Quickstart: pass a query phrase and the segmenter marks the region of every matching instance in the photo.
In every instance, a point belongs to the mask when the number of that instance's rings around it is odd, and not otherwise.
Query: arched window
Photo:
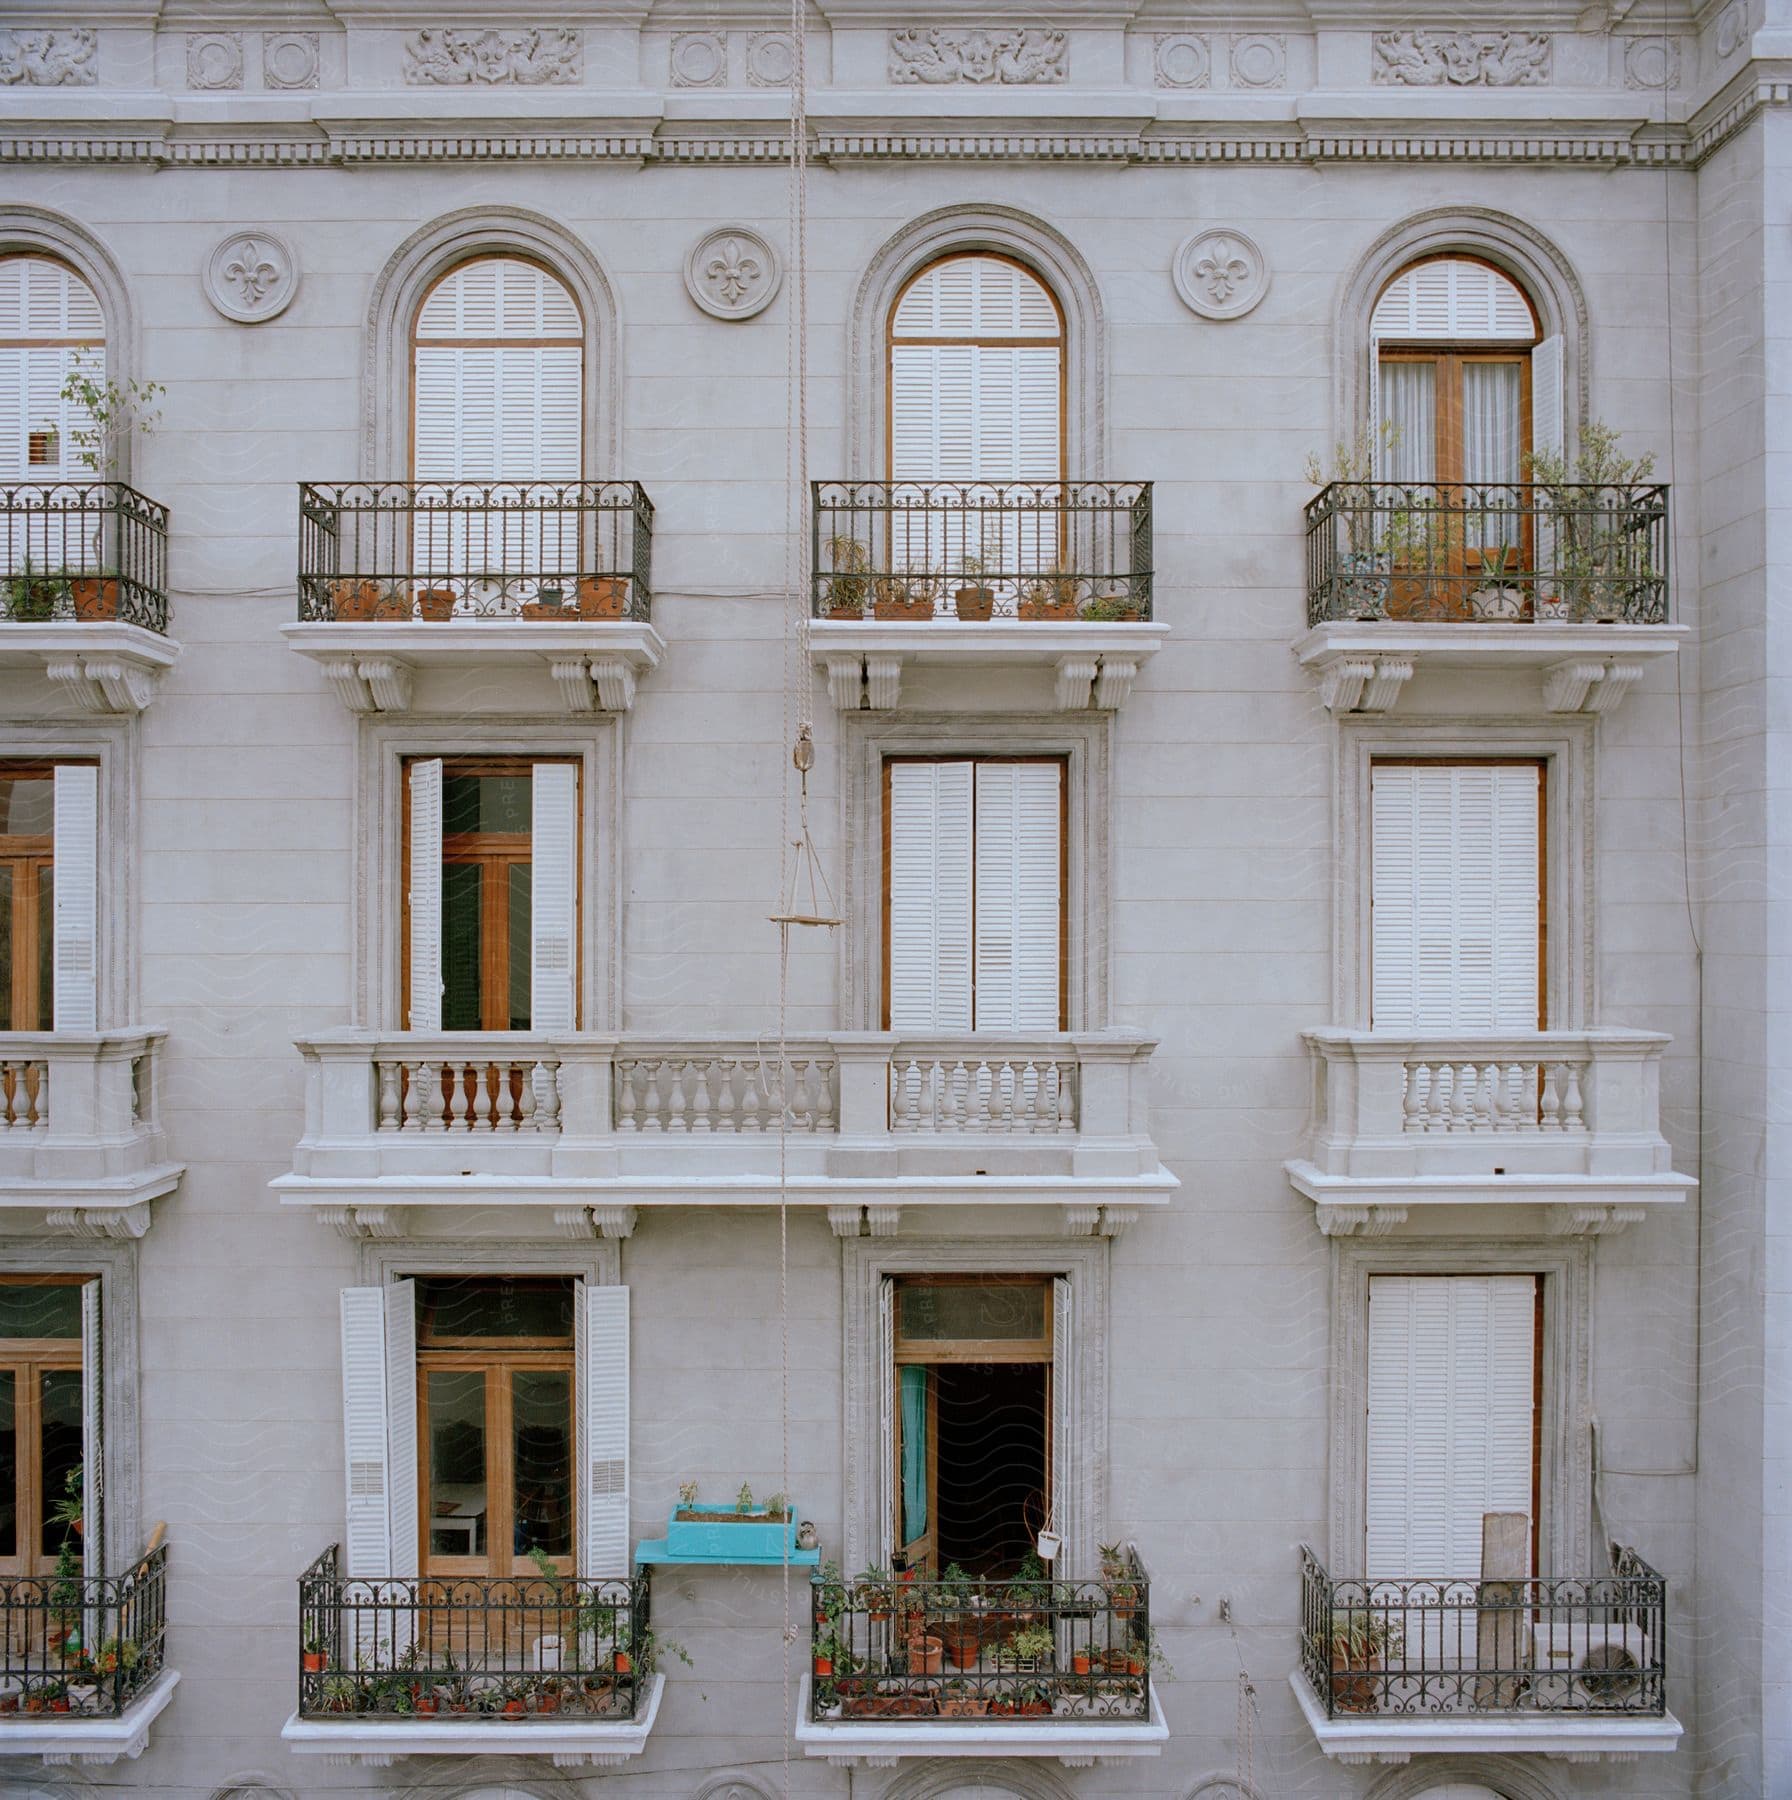
[[[86,408],[63,397],[70,376],[76,369],[98,384],[105,379],[106,349],[103,316],[96,292],[65,263],[39,254],[0,257],[0,482],[50,482],[94,478],[100,453],[94,423]]]
[[[418,310],[413,337],[412,475],[416,481],[576,481],[582,473],[583,327],[573,296],[559,279],[537,263],[508,256],[484,256],[460,264],[435,284]]]
[[[1493,264],[1464,255],[1444,255],[1413,263],[1393,278],[1377,300],[1372,317],[1373,376],[1371,418],[1377,434],[1378,474],[1389,481],[1479,486],[1524,483],[1526,456],[1534,451],[1560,451],[1562,440],[1562,347],[1560,338],[1541,339],[1534,307],[1519,287]]]

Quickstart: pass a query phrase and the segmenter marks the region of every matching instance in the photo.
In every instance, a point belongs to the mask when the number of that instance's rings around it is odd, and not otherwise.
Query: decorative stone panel
[[[669,69],[671,85],[676,88],[725,87],[728,77],[728,34],[721,32],[694,32],[675,35],[672,39],[669,54]]]
[[[474,32],[432,28],[419,31],[405,44],[404,79],[410,85],[575,85],[582,75],[582,42],[579,32],[570,28]]]
[[[204,91],[240,90],[244,84],[244,59],[242,32],[189,33],[186,40],[187,58],[186,78],[189,89]]]
[[[1233,87],[1246,89],[1270,89],[1283,87],[1286,76],[1286,38],[1281,34],[1246,34],[1232,37],[1230,48],[1230,71]]]
[[[274,318],[286,309],[296,292],[298,277],[296,261],[283,240],[266,231],[238,232],[221,241],[207,260],[202,278],[208,300],[221,315],[239,322],[258,323]]]
[[[781,261],[772,245],[761,234],[743,227],[721,227],[700,238],[687,257],[685,269],[686,287],[696,305],[714,318],[739,321],[754,317],[768,306],[780,288],[782,276]]]
[[[1180,246],[1172,263],[1172,276],[1179,296],[1192,311],[1211,320],[1237,319],[1255,308],[1267,293],[1270,275],[1265,257],[1254,241],[1239,231],[1212,228],[1190,237]]]
[[[11,30],[0,32],[0,85],[55,87],[96,85],[98,78],[98,37],[92,28],[76,27],[50,30]]]
[[[890,33],[888,76],[893,84],[1056,85],[1068,77],[1068,39],[1063,31],[1039,29],[967,29],[915,28]]]
[[[1548,85],[1551,78],[1552,39],[1548,33],[1510,32],[1445,32],[1410,30],[1376,34],[1373,44],[1372,80],[1377,84],[1428,87],[1515,87]]]
[[[746,57],[746,75],[749,86],[768,88],[789,87],[793,78],[795,59],[794,41],[791,33],[776,31],[758,31],[747,34]]]
[[[320,68],[320,38],[317,32],[268,32],[263,34],[263,81],[266,88],[272,90],[304,90],[318,88]]]
[[[1650,36],[1628,40],[1624,50],[1624,83],[1627,90],[1660,91],[1677,87],[1680,82],[1681,46],[1677,37]]]
[[[1159,88],[1178,89],[1203,89],[1209,87],[1211,80],[1211,52],[1208,39],[1197,32],[1159,33],[1154,37],[1153,68],[1155,83]]]

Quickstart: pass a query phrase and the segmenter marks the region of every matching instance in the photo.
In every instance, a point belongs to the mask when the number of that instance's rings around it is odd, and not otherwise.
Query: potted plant
[[[980,1717],[988,1713],[990,1705],[988,1697],[980,1693],[968,1681],[952,1680],[940,1691],[937,1701],[937,1711],[941,1717]]]
[[[1376,485],[1376,469],[1398,446],[1402,433],[1391,421],[1383,421],[1375,432],[1364,429],[1352,440],[1334,445],[1331,471],[1326,472],[1317,454],[1308,454],[1304,471],[1307,480],[1331,493],[1333,531],[1326,545],[1332,552],[1327,616],[1339,619],[1383,618],[1387,615],[1397,543],[1404,530],[1383,504],[1383,490]],[[1343,532],[1341,545],[1334,524],[1342,520]]]
[[[52,1514],[53,1520],[62,1526],[65,1532],[82,1533],[84,1521],[84,1462],[77,1462],[66,1472],[63,1493],[56,1502]]]
[[[57,601],[63,590],[63,582],[59,576],[41,571],[32,571],[28,558],[22,571],[6,578],[3,589],[7,615],[21,623],[47,622],[54,616]]]
[[[1337,1608],[1331,1613],[1328,1630],[1315,1638],[1320,1657],[1329,1659],[1332,1708],[1333,1712],[1364,1713],[1379,1710],[1379,1683],[1374,1678],[1389,1658],[1398,1654],[1404,1643],[1399,1625],[1388,1616],[1357,1608]]]
[[[451,618],[455,608],[457,596],[452,588],[441,586],[423,585],[416,592],[415,598],[418,618],[428,622],[446,622]]]
[[[641,1632],[638,1639],[636,1660],[640,1676],[645,1679],[657,1671],[662,1654],[671,1653],[688,1667],[694,1666],[692,1659],[681,1643],[649,1630]],[[618,1673],[625,1673],[628,1656],[626,1652],[617,1650]]]
[[[680,1500],[671,1513],[667,1534],[668,1548],[675,1558],[752,1561],[780,1559],[787,1551],[795,1552],[796,1512],[784,1495],[776,1495],[764,1506],[755,1505],[750,1484],[743,1482],[732,1506],[704,1507],[700,1502]]]
[[[120,583],[115,575],[75,575],[69,578],[68,587],[75,616],[78,621],[89,622],[114,619],[118,616]]]
[[[373,619],[383,591],[380,582],[364,577],[352,576],[333,578],[329,584],[331,617],[337,622],[361,622]]]
[[[579,576],[576,585],[576,608],[580,618],[618,620],[626,615],[630,584],[630,577],[614,574]]]
[[[1069,621],[1077,616],[1080,585],[1076,576],[1056,573],[1031,577],[1021,584],[1017,613],[1022,620],[1049,621]]]
[[[1559,452],[1532,452],[1524,459],[1527,476],[1540,492],[1538,529],[1553,540],[1553,554],[1540,548],[1537,576],[1541,616],[1602,623],[1657,616],[1664,591],[1650,553],[1650,529],[1657,502],[1648,488],[1655,467],[1652,453],[1632,459],[1619,452],[1619,432],[1596,421],[1585,428],[1576,454],[1571,460]]]
[[[960,573],[969,580],[953,590],[954,607],[959,620],[966,622],[986,622],[993,616],[995,590],[980,581],[986,570],[985,558],[967,553],[960,557]]]
[[[848,1604],[846,1591],[837,1562],[830,1560],[823,1563],[812,1579],[812,1598],[814,1619],[818,1625],[825,1626],[845,1613]]]
[[[1132,594],[1128,585],[1099,590],[1081,604],[1079,615],[1084,622],[1138,622],[1144,618],[1145,604],[1143,598]]]
[[[322,1673],[326,1667],[327,1654],[323,1641],[314,1635],[307,1634],[302,1640],[301,1663],[302,1671],[306,1673]]]
[[[1522,619],[1528,610],[1527,596],[1522,588],[1507,582],[1509,550],[1505,545],[1482,547],[1478,553],[1482,571],[1479,583],[1468,595],[1467,605],[1470,616],[1478,620],[1501,621]]]
[[[1050,1627],[1043,1624],[1034,1624],[1014,1633],[997,1654],[1002,1665],[1018,1672],[1035,1672],[1049,1668],[1055,1651],[1055,1637]]]
[[[520,609],[523,617],[529,619],[565,620],[572,616],[566,607],[564,589],[556,583],[544,582],[535,589],[535,599],[523,602]]]
[[[832,620],[863,618],[865,602],[871,588],[869,576],[871,557],[869,547],[862,541],[845,534],[827,538],[825,546],[830,566],[827,576],[826,614]]]
[[[873,615],[880,621],[907,622],[926,622],[934,617],[940,585],[940,577],[923,568],[876,578],[873,584]]]
[[[812,1673],[818,1679],[832,1678],[835,1674],[836,1662],[844,1659],[838,1635],[830,1632],[817,1638],[812,1645]]]
[[[864,1611],[873,1624],[890,1620],[894,1601],[894,1574],[888,1567],[874,1566],[854,1578],[852,1600],[855,1609]]]
[[[58,396],[77,418],[85,417],[87,423],[73,431],[71,440],[80,463],[95,477],[115,475],[124,445],[132,434],[150,436],[161,419],[160,407],[154,404],[168,392],[161,383],[131,381],[123,385],[103,377],[96,379],[77,349],[70,361],[68,372]]]
[[[941,1673],[944,1659],[944,1648],[938,1636],[923,1633],[917,1628],[907,1640],[907,1669],[910,1676],[929,1676]]]

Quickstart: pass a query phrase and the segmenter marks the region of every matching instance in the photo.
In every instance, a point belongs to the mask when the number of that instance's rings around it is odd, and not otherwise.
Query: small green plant
[[[747,1513],[752,1511],[754,1507],[754,1498],[750,1485],[747,1481],[743,1481],[737,1493],[735,1504],[736,1510],[741,1513]]]
[[[1117,591],[1093,596],[1082,603],[1079,615],[1085,622],[1111,622],[1136,620],[1142,616],[1143,603],[1127,592]]]
[[[676,1656],[686,1667],[694,1667],[693,1660],[681,1644],[663,1634],[649,1630],[641,1633],[634,1660],[637,1671],[644,1678],[657,1670],[663,1655],[669,1653]]]
[[[1400,1624],[1383,1614],[1352,1608],[1339,1608],[1331,1612],[1328,1631],[1318,1635],[1319,1646],[1331,1657],[1349,1664],[1359,1664],[1399,1653],[1403,1646],[1403,1633]]]
[[[847,1609],[847,1594],[838,1563],[829,1559],[823,1563],[812,1578],[814,1614],[821,1620],[839,1619]]]
[[[1017,1664],[1039,1667],[1053,1655],[1055,1644],[1054,1633],[1048,1625],[1036,1624],[1013,1634],[1007,1642],[1007,1653]]]
[[[68,1531],[82,1531],[84,1516],[84,1463],[78,1461],[66,1473],[63,1493],[56,1502],[52,1517]]]
[[[852,1579],[854,1607],[874,1615],[888,1613],[893,1607],[895,1580],[893,1571],[889,1567],[873,1565]]]
[[[942,1582],[948,1585],[968,1587],[973,1579],[964,1568],[955,1561],[947,1565],[941,1576]]]
[[[80,463],[95,477],[115,473],[123,447],[132,434],[150,436],[162,419],[158,402],[168,392],[161,383],[130,381],[122,385],[85,366],[78,350],[72,358],[58,398],[86,421],[71,432],[71,442]]]
[[[871,585],[869,574],[871,559],[869,547],[862,541],[847,535],[836,535],[827,539],[825,546],[831,569],[828,579],[828,605],[831,610],[847,614],[861,614]]]
[[[1584,427],[1575,455],[1534,450],[1523,459],[1528,478],[1540,492],[1538,585],[1553,584],[1570,618],[1648,617],[1661,599],[1661,578],[1651,553],[1651,528],[1658,504],[1646,491],[1654,476],[1654,454],[1631,457],[1622,454],[1617,430],[1596,421]]]
[[[679,1501],[681,1505],[688,1508],[696,1505],[698,1497],[699,1484],[694,1479],[679,1483],[678,1491]]]

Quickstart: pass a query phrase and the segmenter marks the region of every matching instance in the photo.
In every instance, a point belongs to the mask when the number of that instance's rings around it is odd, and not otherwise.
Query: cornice
[[[1083,96],[1080,110],[1062,109],[1060,96],[1031,116],[912,116],[882,104],[862,109],[839,96],[811,122],[811,157],[820,162],[946,161],[1123,164],[1421,162],[1530,164],[1581,167],[1694,168],[1764,109],[1792,106],[1792,61],[1749,64],[1683,123],[1607,115],[1548,119],[1380,114],[1357,96],[1308,96],[1292,107],[1282,95],[1254,116],[1198,117],[1180,97],[1157,104],[1133,91]],[[284,105],[278,117],[197,118],[159,94],[134,96],[136,115],[71,119],[0,102],[0,164],[285,168],[358,167],[453,160],[763,165],[785,156],[783,121],[750,103],[740,116],[704,116],[681,104],[673,118],[655,95],[598,96],[599,110],[577,119],[502,106],[393,118],[374,111],[369,96],[340,96],[303,118]]]

